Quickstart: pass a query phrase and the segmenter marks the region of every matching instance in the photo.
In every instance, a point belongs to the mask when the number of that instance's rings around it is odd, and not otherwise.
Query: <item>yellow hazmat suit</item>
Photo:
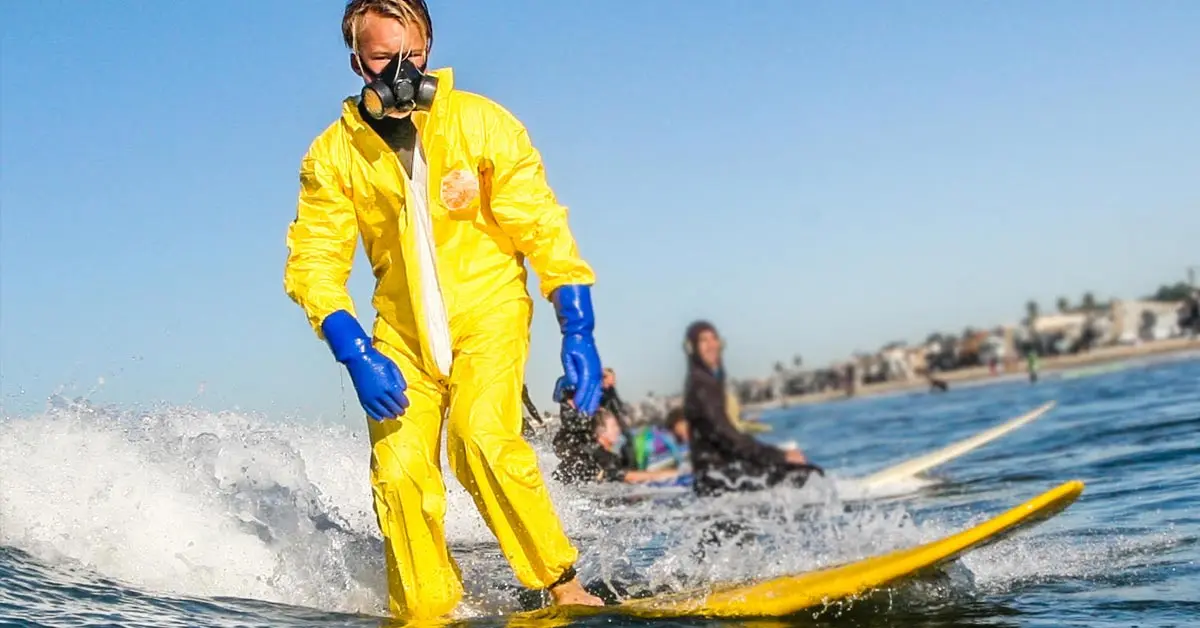
[[[346,285],[358,236],[362,238],[375,275],[373,344],[398,365],[406,380],[410,406],[400,419],[368,422],[372,446],[370,469],[376,515],[385,542],[391,612],[398,616],[420,619],[446,616],[462,598],[462,584],[444,538],[445,490],[439,464],[441,423],[447,419],[448,458],[457,478],[468,490],[524,587],[547,589],[574,564],[578,552],[565,535],[544,484],[533,449],[521,437],[521,395],[532,311],[524,260],[530,260],[546,299],[561,285],[593,285],[594,271],[580,258],[566,215],[547,183],[541,159],[520,122],[501,106],[479,95],[454,90],[451,69],[432,72],[439,80],[431,111],[412,113],[421,149],[414,152],[414,176],[411,182],[395,154],[361,117],[354,98],[345,99],[341,117],[316,138],[301,162],[298,215],[287,231],[288,256],[284,281],[286,293],[303,308],[319,338],[324,317],[340,309],[355,313]]]

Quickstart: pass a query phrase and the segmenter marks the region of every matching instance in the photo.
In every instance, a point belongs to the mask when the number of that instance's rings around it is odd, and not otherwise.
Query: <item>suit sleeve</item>
[[[342,309],[354,314],[354,305],[346,286],[351,272],[358,234],[356,216],[351,200],[344,192],[333,164],[317,140],[302,159],[299,175],[300,185],[296,216],[288,228],[286,240],[288,251],[284,274],[285,293],[303,309],[310,324],[319,338],[324,337],[319,326],[329,314]]]
[[[712,390],[707,387],[702,387],[696,391],[697,397],[696,411],[700,414],[700,418],[709,425],[714,435],[715,444],[737,459],[776,466],[786,465],[786,451],[760,442],[749,435],[737,430],[730,421],[727,413],[723,391]]]
[[[511,113],[496,105],[491,112],[488,126],[487,157],[493,165],[491,198],[491,210],[498,224],[513,241],[516,247],[529,261],[540,282],[541,294],[547,299],[558,288],[564,285],[592,285],[595,281],[594,271],[581,257],[567,219],[567,209],[559,204],[547,181],[541,156],[531,142],[526,129]]]

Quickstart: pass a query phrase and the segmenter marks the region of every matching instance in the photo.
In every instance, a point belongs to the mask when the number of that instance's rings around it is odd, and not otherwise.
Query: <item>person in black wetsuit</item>
[[[600,406],[607,408],[619,417],[628,414],[627,406],[620,396],[616,389],[616,379],[615,370],[607,366],[603,371],[602,385]]]
[[[759,490],[783,484],[797,488],[803,486],[812,472],[824,474],[820,467],[809,464],[800,450],[786,450],[762,443],[735,428],[728,417],[721,341],[714,326],[706,321],[697,321],[687,328],[685,344],[688,366],[684,397],[684,413],[690,429],[690,453],[694,477],[694,490],[700,496],[711,496],[726,492]]]

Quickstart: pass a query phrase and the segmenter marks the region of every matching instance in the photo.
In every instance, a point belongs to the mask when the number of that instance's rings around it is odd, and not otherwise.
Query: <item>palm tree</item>
[[[1059,297],[1057,301],[1057,307],[1058,311],[1062,313],[1066,313],[1070,311],[1070,300],[1066,297]]]
[[[1187,283],[1179,282],[1173,285],[1161,285],[1155,294],[1147,298],[1148,300],[1163,301],[1180,301],[1185,300],[1190,296],[1192,289]]]
[[[1026,305],[1028,321],[1032,324],[1039,316],[1039,306],[1035,300],[1029,300]]]
[[[1089,312],[1095,309],[1097,305],[1093,292],[1089,291],[1083,295],[1081,306],[1084,310]]]

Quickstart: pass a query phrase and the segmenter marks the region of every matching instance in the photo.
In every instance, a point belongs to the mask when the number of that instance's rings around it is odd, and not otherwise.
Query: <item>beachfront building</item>
[[[1179,325],[1180,315],[1185,305],[1185,301],[1160,301],[1130,300],[1114,302],[1112,307],[1113,329],[1113,342],[1119,344],[1133,344],[1177,337],[1183,333]]]
[[[1039,316],[1034,323],[1034,330],[1042,340],[1051,345],[1049,353],[1072,353],[1085,348],[1118,344],[1132,344],[1173,338],[1180,335],[1179,314],[1185,304],[1181,301],[1114,300],[1106,306],[1089,310],[1076,310]]]

